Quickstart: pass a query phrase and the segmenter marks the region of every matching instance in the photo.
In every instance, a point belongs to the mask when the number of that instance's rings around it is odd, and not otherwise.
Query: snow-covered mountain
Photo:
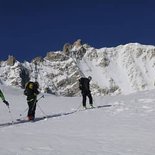
[[[53,93],[58,95],[73,96],[79,94],[78,83],[78,79],[82,76],[92,76],[91,89],[93,94],[100,95],[104,95],[127,94],[133,92],[152,89],[154,88],[155,70],[155,46],[147,45],[143,45],[136,43],[132,43],[111,48],[106,48],[96,49],[87,45],[88,44],[82,44],[81,40],[77,40],[73,45],[69,44],[64,45],[63,51],[52,51],[47,53],[46,57],[42,58],[38,57],[32,60],[32,62],[26,62],[21,63],[11,56],[7,61],[0,61],[0,84],[10,85],[23,88],[25,84],[28,80],[34,81],[36,78],[39,83],[42,92]]]

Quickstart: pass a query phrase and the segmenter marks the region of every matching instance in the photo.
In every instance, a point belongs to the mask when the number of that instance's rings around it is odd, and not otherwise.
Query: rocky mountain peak
[[[72,96],[77,95],[81,92],[78,87],[78,79],[82,76],[92,76],[92,80],[91,85],[92,94],[99,95],[109,95],[124,94],[131,93],[137,91],[152,89],[154,88],[155,72],[155,46],[143,45],[136,43],[132,43],[115,47],[110,48],[106,48],[96,49],[87,45],[88,44],[82,44],[81,40],[78,40],[72,44],[68,44],[68,43],[64,45],[63,51],[55,51],[48,52],[45,58],[37,57],[31,62],[27,62],[21,63],[16,60],[13,56],[9,56],[8,61],[1,61],[0,66],[0,81],[2,84],[14,86],[23,88],[26,82],[30,80],[33,81],[37,80],[39,82],[41,91],[58,95]]]
[[[75,48],[80,48],[82,45],[82,41],[83,40],[79,39],[73,43],[73,46],[77,47]]]
[[[15,64],[16,60],[17,59],[13,56],[9,55],[7,61],[7,65],[12,66]]]

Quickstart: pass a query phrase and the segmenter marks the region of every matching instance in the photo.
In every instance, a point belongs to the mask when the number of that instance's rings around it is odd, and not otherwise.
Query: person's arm
[[[3,102],[5,99],[5,98],[1,90],[0,91],[0,97],[2,100]]]
[[[6,101],[4,96],[1,90],[0,91],[0,97],[4,103],[8,106],[9,106],[9,105],[8,101]]]
[[[36,95],[38,95],[40,92],[36,89],[34,93]]]

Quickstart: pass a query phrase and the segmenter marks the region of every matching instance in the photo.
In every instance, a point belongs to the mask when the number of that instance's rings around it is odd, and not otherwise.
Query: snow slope
[[[48,119],[34,122],[35,123],[30,122],[18,124],[11,126],[2,126],[6,123],[21,117],[25,117],[26,113],[24,112],[27,107],[25,97],[21,89],[15,89],[10,87],[0,86],[9,102],[12,116],[11,116],[6,106],[1,101],[0,116],[0,154],[5,155],[155,155],[155,120],[154,122],[155,115],[155,90],[145,91],[123,96],[94,97],[94,106],[100,106],[99,108],[82,111],[75,111],[80,105],[81,101],[81,97],[58,97],[45,94],[45,98],[39,101],[36,113],[36,117],[41,117],[45,115],[42,111],[48,115]]]

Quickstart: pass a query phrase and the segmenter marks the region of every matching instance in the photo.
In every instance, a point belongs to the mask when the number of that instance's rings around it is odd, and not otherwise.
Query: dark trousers
[[[84,108],[86,105],[86,100],[88,96],[89,99],[89,104],[92,105],[93,105],[93,101],[91,93],[82,93],[82,97],[83,97],[82,101]]]
[[[36,106],[36,100],[34,100],[29,102],[28,103],[28,108],[29,106],[28,113],[28,117],[30,117],[35,118],[35,114]]]

